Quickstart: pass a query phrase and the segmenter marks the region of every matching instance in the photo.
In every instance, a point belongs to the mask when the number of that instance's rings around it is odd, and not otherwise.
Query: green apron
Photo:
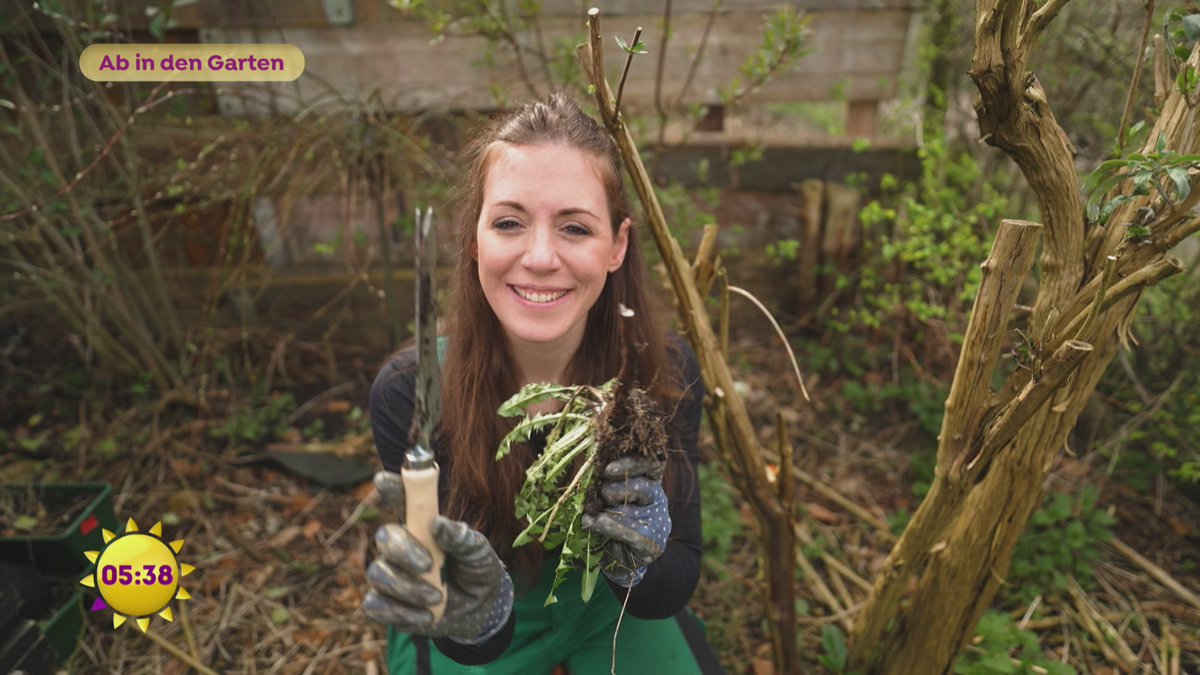
[[[442,655],[431,642],[427,642],[431,675],[549,675],[556,665],[563,664],[571,675],[608,675],[612,666],[614,632],[623,602],[601,578],[590,601],[585,604],[580,597],[580,571],[573,570],[556,592],[558,602],[544,607],[558,561],[557,555],[548,559],[535,587],[515,600],[513,612],[515,616],[514,636],[508,649],[494,661],[482,666],[463,666]],[[687,622],[695,622],[690,613],[684,617],[659,620],[640,620],[626,613],[622,619],[616,645],[616,675],[700,675],[714,670],[699,665],[692,649],[708,650],[698,658],[711,663],[715,658],[694,627],[686,638]],[[387,660],[389,675],[427,675],[417,671],[418,649],[412,636],[389,629],[387,639]]]

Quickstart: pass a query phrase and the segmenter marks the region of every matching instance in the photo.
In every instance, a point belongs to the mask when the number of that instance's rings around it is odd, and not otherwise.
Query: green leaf
[[[631,51],[628,45],[625,40],[618,35],[614,36],[616,41],[620,48],[627,52]]]
[[[35,517],[24,514],[16,517],[13,523],[13,528],[22,531],[30,531],[38,525],[38,521]]]
[[[1166,144],[1165,131],[1160,130],[1156,143],[1156,152],[1161,153],[1165,150]]]
[[[827,623],[822,626],[821,637],[824,653],[828,658],[828,665],[834,670],[839,673],[844,670],[847,657],[846,647],[844,637],[841,632],[835,625]]]
[[[1182,17],[1182,22],[1185,34],[1189,43],[1194,43],[1200,40],[1200,15],[1196,14],[1189,14]]]
[[[581,597],[583,602],[588,602],[593,594],[600,571],[599,564],[593,566],[591,563],[591,556],[589,555],[588,561],[588,566],[583,576]]]
[[[1183,200],[1190,194],[1190,176],[1187,169],[1183,167],[1176,166],[1167,169],[1167,174],[1174,183],[1176,190],[1176,200]]]
[[[273,623],[277,625],[281,625],[287,622],[289,618],[289,612],[284,608],[281,607],[273,609],[270,613],[270,617]]]

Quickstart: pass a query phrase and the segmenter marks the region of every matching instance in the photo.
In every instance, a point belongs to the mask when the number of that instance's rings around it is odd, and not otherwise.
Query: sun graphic
[[[114,610],[113,627],[119,627],[129,618],[135,618],[139,628],[145,633],[151,616],[157,614],[169,621],[173,621],[173,615],[168,603],[174,599],[184,600],[192,597],[180,585],[180,578],[192,572],[193,566],[180,563],[176,555],[184,544],[183,540],[168,542],[161,537],[161,522],[157,523],[146,532],[139,532],[136,523],[130,518],[123,534],[117,536],[107,530],[103,530],[104,548],[100,551],[86,551],[85,555],[95,564],[95,572],[80,581],[81,585],[98,588],[101,597],[96,599],[91,609],[98,610],[110,607]]]

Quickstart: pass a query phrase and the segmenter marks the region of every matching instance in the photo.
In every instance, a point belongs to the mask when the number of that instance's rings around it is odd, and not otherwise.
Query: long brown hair
[[[566,145],[596,159],[601,170],[615,237],[622,222],[632,214],[622,178],[619,150],[612,136],[565,94],[552,94],[547,99],[531,102],[493,121],[467,150],[465,172],[458,189],[454,239],[455,255],[443,334],[448,337],[442,378],[442,439],[446,453],[442,466],[448,475],[449,498],[443,509],[451,517],[464,520],[486,535],[506,563],[528,572],[538,569],[543,558],[542,548],[533,544],[513,550],[511,544],[523,526],[514,516],[514,497],[533,458],[528,447],[517,448],[500,462],[493,458],[501,439],[517,421],[496,415],[497,408],[520,387],[501,326],[480,286],[478,265],[472,253],[483,202],[485,181],[497,150],[504,145]],[[601,294],[589,312],[582,343],[566,370],[566,383],[598,385],[617,375],[620,367],[620,343],[618,333],[618,302],[636,312],[628,327],[635,342],[645,345],[638,357],[639,386],[645,389],[664,406],[683,389],[676,359],[670,359],[660,312],[649,291],[649,279],[634,227],[630,228],[626,255],[620,268],[609,274]]]

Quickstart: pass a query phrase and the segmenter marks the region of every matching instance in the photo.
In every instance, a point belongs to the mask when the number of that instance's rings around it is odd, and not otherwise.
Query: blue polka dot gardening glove
[[[377,530],[376,541],[380,555],[368,568],[367,576],[372,588],[364,598],[363,611],[370,620],[393,626],[399,632],[436,637],[448,637],[464,644],[479,644],[491,638],[506,624],[513,608],[513,583],[486,537],[464,523],[437,516],[431,527],[432,536],[445,553],[445,580],[447,599],[444,615],[436,624],[428,607],[441,600],[441,593],[420,576],[432,566],[430,554],[401,524],[387,523]],[[375,484],[384,502],[392,505],[403,523],[405,506],[403,482],[399,474],[383,472],[376,475]]]
[[[647,566],[659,557],[664,550],[671,527],[667,498],[661,484],[664,462],[641,457],[624,457],[609,463],[603,473],[600,497],[605,506],[594,517],[584,514],[582,524],[585,529],[608,537],[600,567],[607,578],[624,587],[632,587],[641,581]]]

